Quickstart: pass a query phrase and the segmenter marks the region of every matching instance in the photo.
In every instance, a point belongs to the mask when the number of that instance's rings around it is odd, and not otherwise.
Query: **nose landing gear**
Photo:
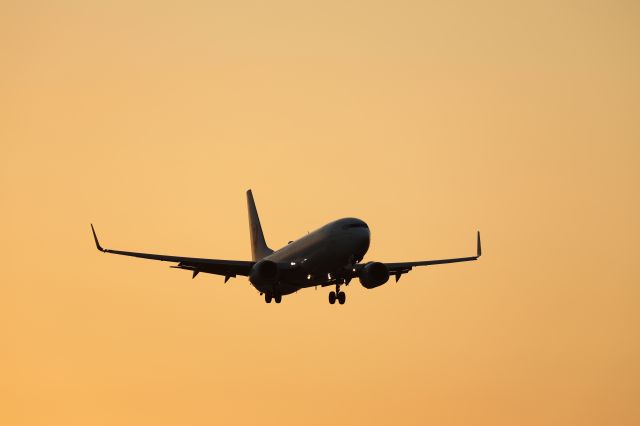
[[[264,294],[265,298],[265,302],[270,304],[273,299],[277,304],[281,303],[282,297],[280,294],[273,295],[269,293],[266,293]]]
[[[337,300],[340,305],[343,305],[346,301],[346,294],[342,291],[340,291],[340,284],[336,284],[336,291],[331,291],[329,294],[329,303],[333,305],[336,301]]]

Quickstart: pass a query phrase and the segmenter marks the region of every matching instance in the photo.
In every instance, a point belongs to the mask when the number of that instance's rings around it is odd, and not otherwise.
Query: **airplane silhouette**
[[[248,277],[250,282],[265,298],[266,303],[274,301],[279,304],[283,296],[293,293],[301,289],[318,286],[335,286],[335,291],[329,292],[329,304],[345,304],[346,294],[340,290],[341,285],[348,285],[352,279],[357,277],[364,288],[372,289],[387,283],[392,274],[398,282],[402,275],[411,271],[413,267],[441,264],[474,261],[482,255],[480,233],[477,231],[477,251],[475,256],[434,260],[392,263],[372,262],[361,263],[370,245],[370,230],[365,222],[356,218],[344,218],[331,222],[276,251],[269,248],[266,243],[251,190],[247,190],[247,198],[249,218],[252,261],[193,258],[104,249],[100,244],[93,225],[91,227],[96,246],[101,252],[177,263],[173,268],[190,270],[194,279],[199,273],[208,273],[224,276],[224,282],[239,275]]]

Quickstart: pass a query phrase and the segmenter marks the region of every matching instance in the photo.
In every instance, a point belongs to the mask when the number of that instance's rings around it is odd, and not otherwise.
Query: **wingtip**
[[[480,256],[481,258],[482,252],[480,232],[478,229],[477,234],[477,255],[478,259]]]
[[[94,228],[93,224],[91,224],[90,223],[92,232],[96,246],[99,251],[103,252],[106,250],[102,248],[100,244]]]

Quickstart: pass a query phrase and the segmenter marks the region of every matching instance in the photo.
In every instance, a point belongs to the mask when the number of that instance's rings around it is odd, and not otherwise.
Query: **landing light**
[[[292,266],[295,266],[296,264],[296,262],[290,262],[291,267]]]
[[[308,280],[311,280],[311,275],[310,273],[307,277]]]

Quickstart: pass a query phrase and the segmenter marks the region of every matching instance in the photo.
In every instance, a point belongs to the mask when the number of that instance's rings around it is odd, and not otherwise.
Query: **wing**
[[[104,249],[99,242],[93,225],[91,225],[93,235],[97,249],[101,252],[134,257],[170,262],[175,262],[179,263],[173,268],[184,269],[193,271],[193,279],[200,272],[220,275],[225,276],[225,283],[230,278],[239,275],[248,276],[251,269],[255,262],[249,261],[224,260],[184,257],[143,253],[116,250]]]
[[[385,263],[389,271],[389,274],[395,276],[397,282],[403,274],[407,273],[412,270],[413,267],[452,263],[464,262],[477,260],[482,254],[480,234],[478,230],[477,235],[477,251],[476,256],[467,257],[432,260],[409,262],[389,263]]]

